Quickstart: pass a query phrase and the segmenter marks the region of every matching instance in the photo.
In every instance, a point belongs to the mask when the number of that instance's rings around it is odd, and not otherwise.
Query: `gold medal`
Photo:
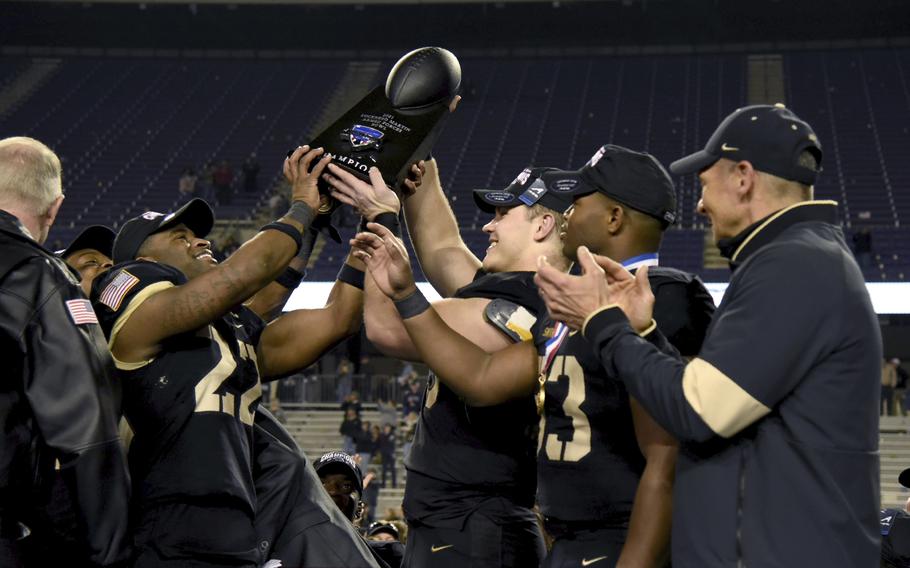
[[[536,398],[537,410],[539,415],[543,415],[545,399],[545,393],[546,373],[540,372],[538,379],[539,385],[538,390],[536,394]]]

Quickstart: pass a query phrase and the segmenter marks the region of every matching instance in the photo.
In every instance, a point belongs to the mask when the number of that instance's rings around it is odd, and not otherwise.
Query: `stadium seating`
[[[23,101],[9,109],[0,109],[0,136],[31,135],[51,145],[64,159],[67,200],[49,241],[66,241],[88,223],[115,225],[147,209],[168,210],[180,204],[176,183],[183,169],[228,160],[235,172],[233,203],[216,205],[219,218],[252,219],[280,178],[280,165],[287,149],[303,141],[344,74],[345,60],[255,60],[68,57]],[[474,207],[470,189],[506,186],[526,164],[574,168],[581,166],[602,143],[609,142],[650,151],[665,163],[701,147],[720,119],[732,109],[746,104],[747,62],[743,54],[534,58],[464,57],[464,99],[435,149],[443,181],[470,248],[482,255],[487,240],[481,229],[488,217]],[[816,128],[826,153],[823,173],[817,187],[817,197],[839,201],[848,241],[853,230],[868,226],[872,231],[875,263],[865,271],[868,280],[902,280],[910,271],[907,231],[901,220],[910,219],[910,161],[906,160],[910,128],[909,49],[889,49],[786,53],[783,57],[787,103]],[[726,275],[703,266],[705,220],[694,213],[700,190],[694,175],[677,178],[680,223],[667,234],[662,252],[667,262],[713,280]],[[313,279],[332,279],[347,246],[327,242],[310,274]],[[0,90],[36,63],[24,57],[0,57]],[[244,193],[239,165],[253,152],[262,166],[257,193]]]

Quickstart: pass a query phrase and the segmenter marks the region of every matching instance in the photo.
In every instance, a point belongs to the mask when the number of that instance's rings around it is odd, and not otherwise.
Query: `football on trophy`
[[[457,93],[461,82],[461,68],[458,60],[452,52],[439,47],[423,47],[412,51],[403,56],[394,66],[388,76],[385,88],[385,93],[394,109],[403,110],[425,107],[440,103],[448,104]]]

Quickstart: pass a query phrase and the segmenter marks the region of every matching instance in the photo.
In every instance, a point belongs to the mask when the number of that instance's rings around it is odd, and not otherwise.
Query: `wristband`
[[[279,222],[273,222],[261,227],[260,232],[268,230],[273,230],[281,232],[295,240],[298,252],[300,248],[302,240],[302,235],[294,226],[287,223]]]
[[[398,215],[390,212],[384,212],[377,215],[372,221],[385,227],[397,237],[401,238],[401,229]],[[362,232],[367,232],[367,219],[362,219],[359,230]]]
[[[343,282],[361,290],[364,290],[364,284],[365,272],[347,264],[343,264],[336,278],[337,281]]]
[[[311,224],[316,215],[315,211],[306,203],[298,200],[293,202],[285,216],[290,218],[304,226],[304,228],[308,228]]]
[[[414,293],[403,299],[394,302],[395,306],[399,313],[402,319],[408,319],[421,314],[431,307],[428,301],[418,288]]]
[[[274,281],[284,287],[290,289],[294,289],[298,286],[305,276],[305,272],[301,272],[288,266],[283,273]]]

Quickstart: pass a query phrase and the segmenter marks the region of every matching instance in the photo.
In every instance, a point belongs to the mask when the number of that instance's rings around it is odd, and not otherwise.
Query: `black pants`
[[[582,531],[554,536],[554,541],[552,547],[543,564],[543,568],[576,568],[580,566],[591,566],[595,568],[609,568],[615,566],[619,558],[627,533],[626,529],[600,529]]]
[[[544,543],[535,515],[530,510],[526,510],[527,514],[518,516],[501,525],[480,511],[472,513],[461,530],[449,528],[432,527],[416,523],[409,525],[409,531],[402,568],[537,568],[546,553]]]
[[[134,568],[153,568],[162,567],[199,568],[219,566],[258,568],[262,560],[252,518],[244,512],[230,507],[203,506],[176,503],[153,507],[142,512],[134,536]]]

